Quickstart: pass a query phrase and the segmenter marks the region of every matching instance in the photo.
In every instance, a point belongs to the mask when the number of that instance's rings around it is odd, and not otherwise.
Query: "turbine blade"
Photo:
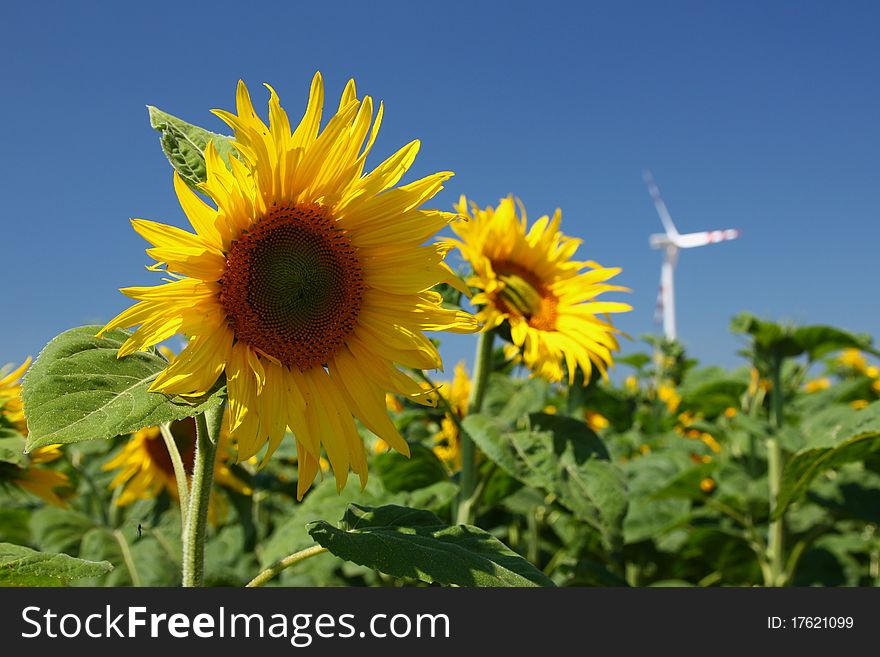
[[[649,193],[651,196],[658,214],[664,227],[666,234],[671,238],[678,236],[678,232],[662,198],[659,190],[650,171],[645,170],[643,174],[643,178],[647,184]]]
[[[723,230],[718,230],[677,235],[673,239],[674,244],[680,248],[691,248],[703,246],[719,242],[737,239],[740,233],[737,229],[725,229]]]

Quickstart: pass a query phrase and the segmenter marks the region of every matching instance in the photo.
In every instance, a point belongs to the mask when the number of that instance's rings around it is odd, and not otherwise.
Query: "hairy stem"
[[[204,547],[208,512],[218,440],[223,418],[223,404],[218,408],[210,409],[204,413],[196,416],[197,432],[197,441],[194,467],[186,521],[183,537],[183,587],[197,587],[202,585],[204,570]]]
[[[288,556],[274,563],[260,573],[247,584],[246,587],[258,587],[263,585],[272,579],[284,570],[300,562],[317,555],[326,552],[327,548],[320,546],[312,546]]]

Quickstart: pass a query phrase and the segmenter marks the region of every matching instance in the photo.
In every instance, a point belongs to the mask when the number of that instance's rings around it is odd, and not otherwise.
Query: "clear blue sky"
[[[337,97],[349,76],[357,80],[359,91],[386,101],[386,112],[373,163],[416,136],[424,145],[409,180],[445,168],[457,174],[435,203],[446,209],[463,192],[484,206],[511,192],[522,198],[532,218],[561,206],[565,232],[585,239],[580,256],[625,269],[618,280],[634,290],[624,297],[636,307],[618,325],[634,336],[657,330],[652,321],[661,259],[646,240],[661,227],[641,178],[642,168],[652,168],[680,231],[739,227],[742,240],[683,253],[677,276],[680,334],[691,353],[704,361],[733,365],[738,341],[728,333],[729,318],[741,309],[778,319],[831,324],[880,335],[877,289],[880,234],[880,87],[878,82],[880,3],[795,2],[727,2],[483,3],[469,2],[7,3],[0,29],[3,149],[0,165],[3,320],[0,324],[0,364],[36,354],[46,341],[67,327],[106,320],[128,305],[117,287],[158,282],[146,269],[145,243],[132,231],[129,216],[184,224],[172,190],[170,169],[147,122],[146,103],[219,131],[223,126],[207,110],[233,107],[235,82],[242,77],[261,100],[260,82],[270,81],[293,116],[301,113],[314,70],[324,73],[329,98]],[[454,338],[443,349],[448,362],[471,354],[472,338]]]

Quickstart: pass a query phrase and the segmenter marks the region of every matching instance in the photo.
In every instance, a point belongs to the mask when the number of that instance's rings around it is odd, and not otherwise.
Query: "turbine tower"
[[[678,233],[650,171],[645,171],[643,176],[665,231],[663,234],[652,234],[649,239],[652,248],[664,251],[664,258],[661,269],[661,276],[657,304],[656,319],[662,318],[664,334],[667,340],[677,340],[674,287],[674,272],[678,259],[679,250],[698,247],[738,238],[741,232],[736,229],[729,229],[683,234]]]

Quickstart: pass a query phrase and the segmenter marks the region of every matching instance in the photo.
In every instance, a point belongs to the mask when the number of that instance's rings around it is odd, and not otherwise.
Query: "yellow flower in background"
[[[608,427],[610,424],[607,418],[596,412],[589,410],[585,410],[584,413],[585,420],[587,424],[594,432],[598,432]]]
[[[697,418],[693,411],[686,411],[678,415],[679,422],[684,426],[688,426],[694,422]]]
[[[681,402],[681,396],[670,382],[665,382],[658,387],[657,392],[658,399],[665,404],[670,413],[675,413]]]
[[[850,402],[850,407],[856,410],[861,410],[868,406],[870,402],[868,400],[861,399],[855,400]]]
[[[0,370],[0,413],[4,419],[20,433],[26,434],[27,430],[23,410],[23,406],[21,398],[21,391],[20,380],[31,364],[32,359],[28,357],[20,367],[8,366]]]
[[[395,413],[399,413],[403,411],[404,407],[400,400],[394,395],[386,393],[385,396],[385,400],[386,410]]]
[[[521,352],[523,362],[536,375],[554,382],[563,379],[563,361],[568,368],[569,382],[573,384],[576,368],[581,369],[587,382],[594,365],[604,374],[612,362],[612,352],[619,349],[616,336],[618,332],[606,314],[632,310],[628,304],[595,300],[602,292],[627,290],[606,282],[620,272],[620,268],[604,268],[593,262],[572,260],[581,240],[566,237],[559,229],[561,214],[558,209],[552,219],[544,215],[528,229],[524,207],[520,206],[521,218],[512,197],[504,198],[496,208],[479,209],[474,203],[468,210],[466,197],[462,197],[456,209],[467,221],[453,223],[451,227],[459,239],[452,242],[474,269],[468,284],[479,290],[470,301],[480,308],[477,317],[488,331],[507,321],[515,348],[508,349],[508,356]]]
[[[864,371],[864,374],[870,378],[875,379],[880,378],[880,367],[873,365],[867,366]]]
[[[111,491],[121,487],[122,491],[116,500],[116,505],[125,506],[140,499],[153,499],[165,490],[174,498],[178,498],[178,489],[172,461],[159,427],[146,427],[133,434],[119,453],[101,468],[106,471],[119,470],[109,486]],[[235,476],[227,464],[235,461],[235,451],[230,442],[227,431],[222,431],[214,471],[214,482],[246,495],[252,494],[252,490]],[[196,423],[192,417],[173,422],[170,427],[187,475],[192,475],[196,448]]]
[[[772,388],[771,382],[760,376],[759,372],[756,368],[752,368],[750,372],[750,381],[747,393],[749,396],[753,396],[757,394],[759,390],[766,392]]]
[[[38,448],[30,452],[27,465],[23,467],[17,467],[12,477],[13,482],[23,489],[53,505],[64,508],[68,505],[55,489],[62,489],[71,488],[70,480],[65,473],[39,467],[57,460],[63,455],[59,443]]]
[[[708,494],[714,491],[716,487],[716,484],[714,480],[710,478],[703,478],[700,482],[699,486],[701,491]]]
[[[229,169],[211,143],[206,149],[207,181],[199,187],[217,207],[206,204],[175,175],[177,197],[196,233],[149,221],[134,219],[134,228],[154,246],[146,252],[171,273],[174,280],[160,286],[126,288],[121,291],[139,302],[112,320],[104,329],[140,326],[118,352],[121,357],[181,333],[191,338],[187,347],[151,385],[151,391],[188,396],[203,395],[225,371],[233,435],[243,461],[266,447],[264,465],[290,428],[296,439],[299,473],[297,494],[300,499],[317,475],[324,448],[341,491],[351,468],[366,485],[367,463],[363,442],[355,426],[354,418],[398,451],[408,455],[408,446],[388,416],[384,396],[389,392],[430,406],[436,402],[435,391],[425,390],[397,366],[426,369],[441,367],[439,352],[422,331],[472,332],[478,328],[471,314],[443,308],[441,296],[430,289],[443,281],[462,287],[443,261],[449,245],[424,245],[457,215],[418,208],[442,189],[451,172],[441,172],[395,188],[416,157],[420,142],[411,142],[364,176],[365,159],[375,141],[383,112],[380,104],[374,123],[372,98],[357,99],[354,81],[349,82],[329,123],[319,131],[325,91],[320,73],[315,75],[306,112],[295,130],[271,87],[268,126],[257,116],[244,83],[237,85],[237,113],[214,111],[234,130],[236,157],[229,157]]]
[[[716,454],[721,452],[721,446],[717,441],[711,434],[706,432],[702,432],[700,436],[700,440],[712,450]]]
[[[737,414],[737,409],[733,407],[727,407],[724,412],[724,416],[729,419],[730,419],[734,418]]]
[[[831,380],[827,377],[821,377],[819,378],[813,379],[805,383],[804,388],[805,392],[809,393],[813,393],[828,389],[831,385]]]
[[[447,412],[441,420],[441,429],[434,437],[435,444],[433,451],[453,472],[461,469],[461,445],[460,434],[455,420]],[[471,391],[471,382],[464,362],[459,362],[456,366],[453,380],[451,384],[442,384],[439,388],[439,393],[447,402],[459,421],[466,417],[468,410],[468,402]]]
[[[872,383],[872,388],[876,393],[880,394],[880,379],[876,380]]]
[[[638,380],[636,376],[631,375],[626,377],[624,384],[627,391],[631,393],[637,393],[639,390],[639,384]]]
[[[842,366],[850,368],[858,372],[864,372],[867,366],[867,360],[863,353],[857,349],[852,348],[843,350],[836,360]]]
[[[24,490],[56,506],[67,507],[66,503],[57,491],[71,487],[69,478],[65,473],[41,467],[58,459],[63,455],[59,444],[52,444],[35,449],[26,456],[23,464],[10,464],[5,475],[13,483]],[[20,380],[31,364],[32,359],[28,357],[20,367],[7,367],[0,371],[0,418],[22,435],[27,437],[27,427],[23,411]]]

